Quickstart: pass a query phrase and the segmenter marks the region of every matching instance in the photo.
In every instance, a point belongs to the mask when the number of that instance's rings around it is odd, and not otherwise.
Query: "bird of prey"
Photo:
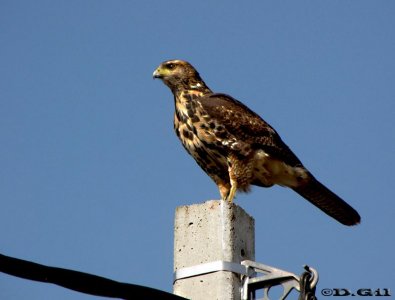
[[[170,89],[174,96],[175,109],[174,122],[174,129],[186,150],[217,185],[222,199],[232,202],[237,191],[249,192],[250,185],[270,187],[276,184],[290,188],[327,214],[343,224],[349,226],[358,224],[361,220],[358,212],[317,180],[283,141],[275,130],[257,114],[239,101],[226,94],[212,92],[202,79],[197,71],[190,63],[180,60],[169,60],[162,63],[153,73],[153,77],[161,79]]]

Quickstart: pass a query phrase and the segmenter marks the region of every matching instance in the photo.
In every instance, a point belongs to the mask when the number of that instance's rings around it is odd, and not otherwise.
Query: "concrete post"
[[[220,260],[228,262],[239,263],[244,260],[255,260],[254,219],[238,206],[221,200],[212,200],[204,203],[177,207],[175,218],[174,263],[174,270],[189,267]],[[232,299],[239,300],[241,284],[240,275],[225,271],[215,272],[177,280],[173,286],[173,293],[193,300],[228,300]]]

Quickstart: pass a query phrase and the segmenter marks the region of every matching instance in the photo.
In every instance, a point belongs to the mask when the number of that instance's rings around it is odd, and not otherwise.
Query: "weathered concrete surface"
[[[181,206],[176,209],[175,221],[174,260],[174,270],[220,260],[230,262],[239,263],[243,260],[255,260],[255,254],[254,219],[238,206],[221,200],[212,200],[204,203],[187,206]],[[239,275],[225,271],[216,272],[178,280],[174,283],[173,290],[175,294],[194,300],[216,300],[240,299],[240,290],[241,284]]]

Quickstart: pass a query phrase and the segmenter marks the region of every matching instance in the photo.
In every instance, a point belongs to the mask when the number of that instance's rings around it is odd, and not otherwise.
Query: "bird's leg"
[[[227,201],[231,204],[233,201],[234,197],[235,197],[238,185],[237,184],[236,176],[232,167],[233,165],[230,158],[228,158],[228,170],[230,181],[231,188],[226,198]]]
[[[229,193],[230,189],[231,188],[229,183],[224,182],[220,181],[222,182],[217,182],[217,186],[218,186],[221,197],[222,200],[226,200]]]
[[[237,188],[237,182],[231,180],[231,188],[228,195],[227,195],[226,199],[230,204],[232,203],[234,198],[236,194]]]

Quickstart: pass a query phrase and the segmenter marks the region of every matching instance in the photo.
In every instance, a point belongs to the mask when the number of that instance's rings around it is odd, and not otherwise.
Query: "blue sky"
[[[0,253],[49,265],[78,270],[121,281],[144,285],[168,291],[172,290],[173,220],[175,207],[219,198],[217,188],[186,153],[173,132],[173,102],[171,93],[161,82],[152,80],[152,72],[162,61],[173,58],[188,60],[196,67],[210,88],[218,92],[225,92],[242,101],[272,125],[314,175],[358,210],[362,217],[362,224],[352,228],[342,226],[319,211],[294,192],[280,187],[268,189],[254,187],[250,194],[239,194],[235,201],[256,219],[256,261],[300,274],[305,263],[319,270],[318,296],[321,288],[392,288],[395,293],[394,243],[395,93],[395,34],[394,1],[252,1],[243,4],[226,1],[13,1],[0,2]],[[92,299],[92,297],[50,285],[28,281],[0,274],[0,299]]]

